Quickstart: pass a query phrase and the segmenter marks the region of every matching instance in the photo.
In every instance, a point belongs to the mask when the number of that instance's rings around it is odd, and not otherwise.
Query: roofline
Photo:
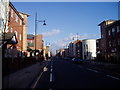
[[[23,19],[17,10],[10,1],[9,4],[9,5],[15,12],[19,17],[22,21]]]
[[[99,26],[104,23],[110,21],[118,21],[116,20],[108,19],[110,20],[105,20],[99,24],[97,25]]]
[[[98,40],[96,39],[85,39],[81,41],[90,40]]]
[[[18,12],[25,15],[27,15],[27,17],[31,16],[22,12]]]
[[[106,28],[108,28],[115,24],[120,22],[120,20],[118,20],[113,23],[107,26]]]

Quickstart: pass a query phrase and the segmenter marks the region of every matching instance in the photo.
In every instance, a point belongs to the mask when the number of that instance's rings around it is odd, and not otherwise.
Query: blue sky
[[[118,3],[116,2],[14,2],[13,4],[16,8],[19,11],[25,13],[30,14],[30,16],[28,20],[28,34],[33,34],[35,29],[34,28],[34,23],[35,15],[36,11],[38,15],[38,20],[46,20],[47,25],[45,26],[42,25],[42,23],[38,23],[37,33],[39,34],[43,34],[43,39],[46,43],[46,41],[51,44],[51,46],[52,50],[53,50],[65,47],[68,43],[72,41],[72,37],[76,37],[76,33],[78,33],[79,36],[78,36],[80,40],[92,38],[95,39],[100,38],[100,30],[98,24],[104,20],[112,19],[117,20],[118,18]]]

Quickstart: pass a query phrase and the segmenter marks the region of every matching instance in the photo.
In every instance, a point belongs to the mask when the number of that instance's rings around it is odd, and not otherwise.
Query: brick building
[[[69,47],[68,45],[69,51],[69,57],[74,57],[73,50],[73,42],[69,43]]]
[[[26,37],[27,33],[27,17],[30,16],[24,13],[18,12],[14,6],[13,6],[11,2],[9,4],[9,17],[8,28],[8,32],[15,33],[16,37],[18,42],[15,46],[18,51],[19,52],[15,52],[18,53],[18,56],[24,56],[25,52],[27,52],[27,35]]]
[[[118,61],[120,57],[120,20],[106,20],[108,21],[104,21],[100,24],[99,25],[101,28],[101,36],[102,48],[102,52],[101,53],[103,57],[105,60],[105,61],[112,62],[120,62]],[[106,33],[103,33],[103,29],[104,31]]]
[[[19,13],[16,9],[12,4],[10,1],[9,6],[9,17],[8,28],[8,32],[13,33],[15,33],[18,43],[15,45],[15,48],[19,51],[15,53],[18,53],[18,56],[21,56],[22,55],[23,45],[23,40],[22,42],[23,38],[22,39],[23,35],[23,26],[24,22],[23,24],[23,19]]]
[[[106,46],[107,47],[106,50],[107,55],[105,56],[107,57],[109,61],[114,62],[116,62],[117,59],[117,61],[120,60],[120,20],[118,20],[116,21],[110,25],[109,24],[106,28],[106,33],[107,31],[106,35],[107,33],[106,37],[107,41]],[[115,60],[116,61],[111,61],[111,60]]]
[[[77,40],[73,42],[73,53],[74,57],[77,57],[82,59],[82,41],[81,40]]]
[[[36,46],[36,50],[41,52],[43,49],[43,43],[44,43],[42,39],[42,35],[40,34],[35,37],[34,35],[30,34],[28,34],[27,37],[27,45],[29,50],[27,51],[32,51],[33,54],[35,50],[35,44]],[[35,38],[36,40],[36,45],[35,42]],[[32,56],[33,56],[33,55],[32,54]]]
[[[96,53],[99,54],[101,53],[102,49],[102,44],[101,39],[97,39],[96,42]]]
[[[35,50],[34,43],[34,35],[30,34],[27,34],[27,45],[29,49]]]
[[[23,19],[23,32],[21,33],[23,33],[22,37],[23,35],[22,40],[22,49],[23,47],[22,51],[24,52],[27,52],[27,34],[28,22],[28,18],[30,15],[20,12],[19,13]]]

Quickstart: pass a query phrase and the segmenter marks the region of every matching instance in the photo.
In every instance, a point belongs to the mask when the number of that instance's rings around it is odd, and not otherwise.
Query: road
[[[62,89],[69,88],[120,88],[120,78],[113,75],[108,74],[100,71],[89,68],[90,67],[84,64],[81,64],[77,65],[67,61],[57,58],[53,57],[55,58],[52,58],[51,63],[49,60],[49,62],[46,66],[47,70],[45,69],[44,68],[44,72],[41,73],[37,79],[35,85],[34,83],[33,88],[47,88],[51,90],[56,90],[56,88],[64,88]]]

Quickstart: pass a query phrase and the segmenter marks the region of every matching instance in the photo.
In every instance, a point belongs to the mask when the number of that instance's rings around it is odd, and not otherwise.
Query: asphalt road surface
[[[38,88],[46,88],[50,90],[56,90],[56,88],[63,88],[61,89],[70,88],[120,88],[120,78],[113,75],[108,74],[100,71],[89,68],[87,65],[83,64],[81,64],[77,65],[72,63],[59,58],[54,57],[51,61],[50,60],[47,66],[46,64],[46,69],[45,67],[44,72],[41,73],[36,81],[36,82],[33,88],[37,89]]]

